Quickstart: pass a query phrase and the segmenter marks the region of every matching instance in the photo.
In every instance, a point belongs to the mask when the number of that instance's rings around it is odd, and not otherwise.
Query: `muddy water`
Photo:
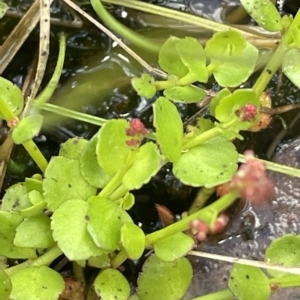
[[[202,244],[197,248],[200,251],[256,260],[263,260],[266,247],[277,237],[287,233],[293,233],[300,234],[300,179],[273,172],[270,172],[270,177],[275,185],[275,197],[269,202],[260,207],[256,207],[252,206],[248,203],[240,203],[236,209],[237,213],[232,221],[229,228],[226,233],[217,240],[213,238]],[[231,266],[229,263],[222,262],[200,258],[191,258],[195,267],[193,282],[185,298],[183,299],[187,299],[223,289],[227,287],[229,273]],[[285,143],[275,155],[273,160],[277,162],[298,168],[300,168],[300,136],[286,143]],[[271,299],[275,300],[280,299],[284,299],[291,300],[300,299],[300,288],[283,289],[272,294]]]

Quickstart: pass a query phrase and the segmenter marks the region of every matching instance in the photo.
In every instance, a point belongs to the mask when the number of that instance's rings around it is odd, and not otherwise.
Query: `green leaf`
[[[30,299],[31,300],[58,300],[59,294],[63,291],[65,286],[64,281],[60,274],[46,266],[41,267],[29,267],[18,271],[11,276],[11,280],[13,287],[11,295],[11,299],[18,300]]]
[[[111,120],[104,124],[100,130],[98,136],[98,141],[96,149],[97,158],[99,164],[107,174],[115,174],[120,168],[124,163],[128,155],[131,150],[125,142],[130,139],[126,134],[126,130],[129,126],[126,120],[119,119],[117,120]]]
[[[87,228],[96,245],[101,248],[106,250],[113,251],[120,248],[121,230],[122,225],[126,222],[132,222],[132,220],[128,214],[121,207],[115,203],[107,199],[97,196],[93,196],[88,199],[88,207],[86,215],[87,224]]]
[[[167,262],[171,262],[186,255],[193,247],[195,244],[194,240],[189,236],[181,232],[179,232],[166,238],[154,244],[154,249],[155,253],[159,259],[160,259]]]
[[[31,258],[36,258],[36,254],[35,249],[31,248],[20,248],[15,246],[13,242],[15,237],[15,233],[16,229],[22,221],[23,219],[18,213],[14,212],[10,212],[0,211],[0,225],[1,223],[0,230],[0,256],[4,256],[10,258],[24,259]]]
[[[136,77],[135,77],[131,80],[131,84],[138,94],[139,95],[146,98],[147,99],[154,97],[156,93],[155,79],[150,75],[144,73],[140,78]]]
[[[5,2],[1,1],[0,4],[0,19],[3,17],[9,8],[9,7]],[[1,297],[1,293],[0,295]]]
[[[45,179],[43,180],[44,200],[51,211],[55,211],[59,206],[68,200],[73,199],[80,199],[85,200],[96,193],[96,188],[90,185],[82,176],[80,172],[79,165],[79,161],[70,159],[63,157],[58,156],[51,159],[45,172]]]
[[[80,159],[80,170],[82,175],[89,184],[98,188],[102,188],[108,183],[112,176],[105,173],[98,163],[97,162],[96,147],[98,140],[98,138],[96,134],[88,143],[83,151],[81,156]]]
[[[253,1],[245,0],[241,0],[241,3],[250,16],[262,27],[267,30],[272,32],[281,31],[282,29],[282,25],[280,21],[281,19],[280,15],[276,8],[272,2],[268,0],[257,0]]]
[[[145,235],[141,228],[134,224],[130,222],[127,222],[122,226],[121,231],[121,243],[123,246],[130,259],[137,259],[141,257],[145,248]]]
[[[18,211],[27,208],[31,206],[31,203],[27,193],[27,190],[24,184],[25,183],[18,183],[11,186],[7,189],[5,194],[2,200],[1,210],[8,211]]]
[[[225,88],[221,90],[220,90],[211,101],[210,104],[209,108],[210,112],[211,115],[216,117],[215,108],[219,105],[221,100],[227,96],[231,95],[231,93],[229,89]]]
[[[235,264],[230,274],[229,287],[234,296],[240,300],[268,300],[271,294],[271,290],[268,278],[262,270],[256,267],[248,266],[239,264]]]
[[[0,104],[1,108],[3,103],[9,106],[12,112],[16,115],[20,114],[23,108],[24,104],[24,100],[23,95],[20,89],[14,84],[8,80],[2,77],[0,77],[0,87],[1,93],[0,100]],[[0,111],[0,117],[1,119],[5,119],[5,118],[4,114]],[[9,121],[11,120],[6,120]]]
[[[54,243],[52,236],[52,232],[50,226],[50,218],[44,215],[38,215],[33,217],[25,218],[22,223],[18,226],[16,230],[16,234],[14,240],[14,245],[18,247],[44,248],[50,248]]]
[[[281,265],[289,267],[300,267],[300,236],[292,234],[287,234],[274,240],[266,250],[265,257],[265,261],[272,264]],[[290,275],[289,273],[268,269],[268,273],[274,277],[281,277],[286,275]]]
[[[86,228],[87,212],[88,206],[87,202],[82,200],[69,200],[60,206],[54,213],[51,218],[52,220],[51,225],[54,240],[57,241],[59,247],[70,260],[85,260],[93,256],[103,255],[101,250],[97,248]]]
[[[181,299],[189,287],[193,273],[192,267],[189,261],[185,258],[181,258],[173,262],[165,262],[158,259],[156,255],[151,255],[146,261],[143,266],[143,272],[139,276],[137,293],[141,300],[170,300]]]
[[[25,178],[25,186],[27,190],[28,193],[34,190],[36,191],[40,191],[38,192],[43,193],[42,186],[42,181],[34,178]]]
[[[260,107],[260,101],[256,94],[255,94],[253,90],[249,89],[238,89],[231,94],[221,99],[221,100],[215,109],[215,117],[222,123],[227,123],[234,119],[237,119],[236,111],[240,109],[247,104],[251,104],[257,107],[258,111]],[[235,127],[241,130],[243,129],[247,129],[257,121],[254,119],[248,122],[238,119],[241,121],[239,123],[235,123]]]
[[[0,268],[0,299],[3,300],[9,300],[9,296],[11,292],[12,288],[12,285],[10,279],[6,273],[5,271]]]
[[[22,217],[30,217],[42,214],[46,208],[47,206],[47,205],[44,201],[40,201],[39,203],[33,205],[33,206],[20,210],[19,212]],[[35,193],[39,194],[42,199],[42,195],[38,192],[36,191],[31,191],[29,194],[29,198],[31,195],[31,194]]]
[[[128,192],[122,199],[120,204],[123,209],[128,210],[133,206],[135,202],[135,198],[133,194]]]
[[[12,133],[12,137],[15,144],[21,144],[26,142],[32,139],[40,132],[43,122],[43,117],[44,116],[36,114],[38,115],[30,115],[20,120],[20,121],[17,125],[13,130]]]
[[[258,49],[247,41],[246,45],[241,54],[230,56],[226,58],[225,57],[219,58],[212,58],[211,63],[213,70],[213,74],[218,84],[224,87],[234,87],[238,86],[248,79],[248,78],[253,72],[255,68],[258,57]]]
[[[151,142],[148,142],[140,147],[137,152],[134,159],[133,163],[129,169],[125,174],[122,181],[124,186],[129,190],[136,189],[140,188],[143,184],[148,183],[152,176],[156,174],[161,167],[160,160],[160,155],[158,150],[157,145]]]
[[[224,31],[215,33],[212,38],[209,39],[206,44],[205,49],[206,54],[212,59],[216,59],[220,61],[227,61],[231,57],[233,57],[242,54],[242,53],[246,46],[246,40],[243,35],[238,32],[234,30]]]
[[[84,149],[88,141],[82,138],[76,137],[75,138],[71,138],[69,139],[64,143],[62,145],[59,152],[59,156],[62,156],[71,159],[75,159],[79,160]]]
[[[190,37],[185,37],[184,39],[180,39],[175,45],[177,51],[183,64],[196,76],[196,80],[201,82],[206,83],[208,79],[208,74],[206,66],[206,57],[205,52],[202,46],[197,39]]]
[[[291,82],[299,88],[300,86],[300,48],[292,48],[287,51],[284,56],[282,63],[282,69],[284,73],[291,81]]]
[[[188,69],[183,63],[178,52],[173,50],[176,49],[176,48],[177,43],[181,40],[179,38],[172,36],[162,45],[162,46],[159,53],[159,58],[158,62],[161,68],[161,69],[170,74],[177,75],[175,76],[182,77],[188,73]]]
[[[206,95],[206,91],[198,87],[190,85],[191,86],[178,86],[172,87],[165,89],[163,93],[165,97],[166,97],[171,100],[178,102],[187,103],[194,103],[198,102],[203,99]]]
[[[178,160],[181,154],[182,147],[183,129],[183,125],[179,114],[175,105],[170,102],[167,98],[163,97],[159,97],[154,104],[153,108],[154,112],[154,124],[156,131],[157,141],[160,147],[163,154],[172,162],[174,162]]]
[[[101,255],[96,257],[90,257],[88,260],[87,264],[90,266],[101,269],[103,268],[107,268],[111,266],[110,263],[110,257],[106,254]]]
[[[173,164],[173,173],[179,180],[185,184],[193,186],[200,186],[211,187],[225,182],[231,179],[237,169],[238,154],[233,144],[223,137],[218,137],[211,139],[199,146],[191,148],[185,153],[181,155],[180,159]]]
[[[128,282],[124,276],[118,270],[114,269],[109,269],[109,268],[102,271],[96,278],[94,284],[94,288],[97,295],[101,297],[102,300],[127,300],[130,294],[130,287]]]

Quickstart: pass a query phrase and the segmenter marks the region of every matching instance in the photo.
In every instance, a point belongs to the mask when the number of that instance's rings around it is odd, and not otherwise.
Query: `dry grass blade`
[[[190,255],[197,256],[205,258],[223,261],[245,265],[262,268],[265,269],[271,269],[273,270],[286,272],[288,273],[300,275],[300,268],[292,267],[288,267],[277,265],[275,265],[259,261],[255,261],[251,260],[232,257],[221,255],[213,254],[202,252],[195,251],[191,251],[187,254]]]

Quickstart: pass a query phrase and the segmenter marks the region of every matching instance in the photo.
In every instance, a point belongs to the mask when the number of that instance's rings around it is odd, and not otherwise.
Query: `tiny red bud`
[[[235,112],[238,117],[243,121],[250,121],[254,119],[256,115],[257,111],[257,107],[255,105],[251,104],[246,104],[240,109]]]

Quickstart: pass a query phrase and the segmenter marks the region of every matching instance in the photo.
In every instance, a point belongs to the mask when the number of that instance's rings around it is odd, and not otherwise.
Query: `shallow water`
[[[289,176],[273,172],[270,172],[270,177],[275,186],[275,198],[259,207],[252,206],[248,203],[241,203],[237,206],[235,215],[225,235],[220,237],[218,242],[214,237],[198,246],[198,250],[206,252],[236,257],[257,260],[263,260],[265,250],[272,240],[287,233],[293,233],[300,234],[300,182],[299,178]],[[211,260],[200,258],[191,258],[195,268],[193,282],[184,300],[201,295],[227,288],[227,285],[231,264],[215,260]],[[273,161],[298,168],[300,167],[300,138],[298,137],[281,146],[279,151],[274,155]],[[270,299],[300,299],[300,288],[290,288],[275,292]]]

